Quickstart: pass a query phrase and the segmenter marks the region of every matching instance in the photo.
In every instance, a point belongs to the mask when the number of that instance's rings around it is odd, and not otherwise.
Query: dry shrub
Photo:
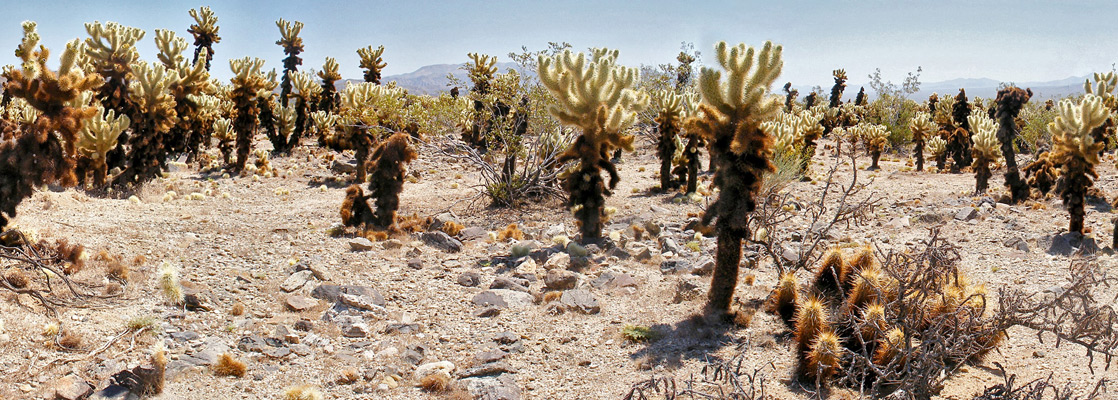
[[[242,302],[238,302],[233,305],[231,309],[230,314],[234,316],[240,316],[244,314],[245,312],[245,306]]]
[[[110,279],[122,282],[130,281],[131,273],[130,267],[114,259],[108,262],[106,274]]]
[[[347,385],[352,384],[358,381],[361,377],[357,370],[353,369],[348,369],[343,371],[335,381],[338,385]]]
[[[247,368],[245,363],[236,359],[229,353],[223,353],[212,367],[213,371],[216,376],[231,376],[240,378],[246,374]]]
[[[283,400],[324,400],[324,397],[321,391],[314,387],[309,385],[302,385],[300,386],[291,387],[285,390]]]
[[[420,379],[419,386],[425,391],[431,393],[441,393],[446,392],[452,387],[452,381],[449,375],[439,373],[428,375]]]

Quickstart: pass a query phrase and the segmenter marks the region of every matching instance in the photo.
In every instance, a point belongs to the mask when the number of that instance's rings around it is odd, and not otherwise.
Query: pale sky
[[[274,21],[280,18],[302,21],[305,47],[303,69],[320,68],[326,56],[336,57],[345,78],[361,78],[356,49],[369,45],[385,45],[386,75],[406,73],[425,65],[467,62],[466,52],[493,54],[505,62],[510,51],[545,48],[547,41],[568,41],[577,49],[608,47],[621,50],[620,63],[631,65],[673,62],[682,42],[693,42],[708,64],[713,62],[713,44],[721,40],[758,46],[768,39],[784,46],[784,72],[779,82],[829,87],[831,69],[846,68],[852,84],[863,84],[874,68],[881,68],[885,78],[899,83],[907,72],[923,66],[922,82],[964,78],[987,78],[1014,82],[1047,81],[1111,69],[1118,59],[1118,1],[706,1],[682,2],[660,1],[427,1],[423,0],[306,2],[287,0],[273,0],[264,2],[234,1],[208,3],[218,16],[222,41],[215,45],[214,76],[223,80],[230,78],[228,59],[246,56],[265,58],[267,68],[281,70],[282,48],[274,43],[280,36]],[[88,37],[82,24],[96,20],[114,21],[148,31],[140,46],[142,59],[155,61],[154,29],[170,29],[194,43],[186,30],[193,21],[187,11],[205,4],[198,2],[160,1],[4,1],[0,13],[0,64],[17,64],[13,51],[21,38],[21,21],[36,20],[44,43],[58,54],[68,39]]]

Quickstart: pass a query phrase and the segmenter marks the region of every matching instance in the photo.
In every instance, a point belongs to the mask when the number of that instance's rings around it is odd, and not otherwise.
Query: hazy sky
[[[699,1],[427,1],[423,0],[302,2],[289,0],[212,2],[208,5],[217,13],[222,41],[215,46],[214,76],[227,81],[230,75],[227,59],[247,56],[265,58],[267,68],[282,69],[283,50],[274,43],[280,36],[274,22],[279,18],[304,22],[304,68],[320,68],[326,56],[336,57],[346,78],[361,78],[356,49],[368,45],[385,45],[386,75],[410,72],[424,65],[466,62],[466,52],[492,53],[505,62],[510,51],[545,48],[547,41],[568,41],[577,48],[606,47],[621,49],[620,62],[631,65],[673,62],[682,42],[693,42],[708,64],[713,62],[713,44],[721,40],[758,46],[768,39],[784,46],[784,72],[779,82],[791,81],[798,85],[830,85],[830,71],[845,67],[853,85],[864,83],[874,68],[880,68],[887,79],[899,82],[907,72],[923,66],[923,82],[962,78],[986,78],[1018,82],[1053,80],[1110,69],[1118,59],[1118,3],[1111,1]],[[112,20],[148,31],[140,47],[143,59],[155,60],[154,28],[170,29],[193,42],[186,30],[193,21],[187,10],[204,5],[199,2],[155,1],[5,1],[0,10],[0,64],[15,64],[14,50],[21,36],[20,22],[37,20],[44,44],[58,52],[69,39],[86,37],[83,22]]]

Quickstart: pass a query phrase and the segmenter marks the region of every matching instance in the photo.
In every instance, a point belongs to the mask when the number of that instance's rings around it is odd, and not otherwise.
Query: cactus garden
[[[546,23],[468,44],[460,38],[418,43],[401,40],[413,27],[387,21],[397,4],[353,31],[351,10],[278,7],[249,13],[224,3],[190,9],[152,3],[149,22],[135,11],[62,29],[64,10],[23,9],[0,45],[8,48],[0,89],[0,399],[667,399],[1104,399],[1118,397],[1118,136],[1118,76],[1109,63],[1050,85],[960,79],[921,83],[935,68],[984,67],[966,52],[946,53],[895,83],[837,50],[804,49],[785,21],[758,34],[733,35],[667,47],[621,40],[605,27],[562,26],[579,43],[535,42],[533,33],[571,16],[549,10]],[[506,29],[478,4],[448,36]],[[440,14],[437,27],[409,16],[416,29],[451,32]],[[447,59],[435,66],[408,45]],[[530,44],[506,46],[520,32]]]

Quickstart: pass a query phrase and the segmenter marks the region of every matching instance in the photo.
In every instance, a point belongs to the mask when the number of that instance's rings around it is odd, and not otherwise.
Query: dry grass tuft
[[[223,353],[212,367],[213,372],[217,376],[231,376],[240,378],[246,374],[247,368],[245,363],[236,359],[229,353]]]

